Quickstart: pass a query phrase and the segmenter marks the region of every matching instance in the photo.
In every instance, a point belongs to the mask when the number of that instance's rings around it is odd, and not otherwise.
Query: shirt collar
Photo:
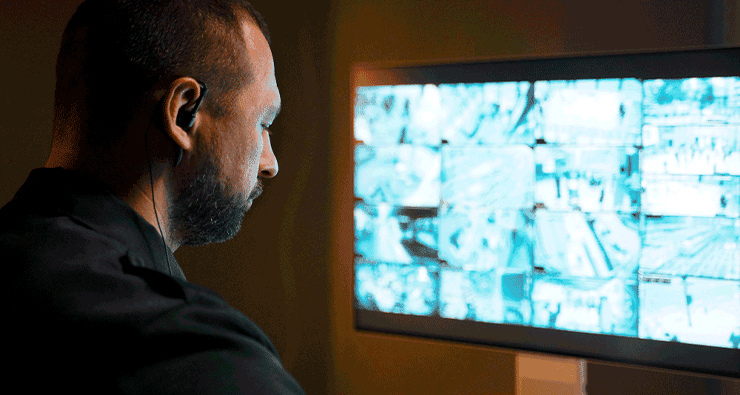
[[[112,238],[128,247],[145,258],[144,266],[185,281],[185,276],[170,249],[165,246],[158,231],[126,203],[114,194],[110,187],[98,180],[79,172],[57,168],[39,168],[31,171],[27,180],[16,194],[14,199],[31,202],[42,210],[58,210],[74,218],[100,233]]]

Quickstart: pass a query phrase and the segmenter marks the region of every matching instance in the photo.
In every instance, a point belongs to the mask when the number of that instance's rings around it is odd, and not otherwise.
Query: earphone
[[[149,168],[149,172],[153,207],[162,242],[165,249],[165,255],[170,276],[172,276],[172,270],[166,245],[157,212],[154,194],[153,179],[151,162],[149,157],[148,142],[148,132],[151,127],[151,124],[155,124],[160,130],[164,132],[163,112],[159,111],[153,118],[145,133],[145,147]],[[201,93],[195,101],[193,109],[189,111],[181,108],[176,118],[176,125],[187,131],[193,128],[195,121],[195,117],[208,90],[207,86],[203,82],[197,81],[201,89]],[[182,148],[173,141],[176,150],[175,157],[174,167],[178,167],[182,159],[183,153]],[[164,98],[159,105],[164,107]]]
[[[181,109],[176,118],[176,124],[186,130],[190,130],[194,126],[196,114],[200,107],[203,99],[208,91],[207,87],[203,82],[197,81],[201,88],[201,94],[196,100],[193,109],[189,111]],[[175,144],[175,148],[176,150],[174,167],[179,166],[183,155],[183,150],[179,145]]]

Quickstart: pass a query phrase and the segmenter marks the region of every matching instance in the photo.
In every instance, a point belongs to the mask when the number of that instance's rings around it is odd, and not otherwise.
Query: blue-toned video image
[[[693,78],[666,80],[660,79],[644,81],[643,86],[644,92],[643,115],[645,124],[650,125],[680,126],[697,125],[740,125],[740,77],[720,77],[718,78]]]
[[[635,337],[638,333],[638,288],[636,279],[615,278],[610,280],[596,279],[572,280],[548,276],[537,276],[533,282],[531,301],[533,307],[532,326],[584,332],[619,335]]]
[[[444,202],[451,205],[465,205],[471,207],[483,207],[501,209],[533,208],[533,183],[534,161],[532,149],[526,146],[509,146],[505,148],[491,147],[474,147],[456,148],[444,146],[442,150],[441,196]]]
[[[358,202],[355,206],[354,214],[355,232],[355,254],[369,260],[403,264],[436,260],[438,253],[438,226],[437,209],[410,208],[380,203],[376,205],[369,205],[363,202]]]
[[[534,87],[527,82],[507,82],[501,83],[439,85],[440,105],[440,133],[443,140],[450,145],[480,145],[522,144],[531,145],[534,141],[535,114]]]
[[[356,306],[361,309],[391,313],[428,316],[433,314],[437,307],[438,281],[438,273],[430,270],[427,266],[417,265],[400,265],[372,262],[359,258],[355,261],[355,286]]]
[[[740,219],[722,218],[679,217],[664,216],[652,217],[648,216],[645,220],[645,228],[643,246],[639,267],[640,273],[646,275],[658,274],[660,275],[701,277],[740,280]]]
[[[361,144],[356,146],[355,155],[355,196],[361,198],[368,203],[388,203],[397,205],[423,207],[437,207],[440,202],[440,196],[441,156],[438,148],[405,144],[401,145],[384,147],[375,147]]]
[[[635,147],[587,148],[578,148],[570,146],[553,146],[544,145],[535,147],[536,175],[535,200],[542,208],[558,211],[609,211],[634,212],[639,210],[640,181],[638,171],[638,151]]]
[[[565,212],[549,212],[545,210],[537,210],[535,220],[535,230],[536,238],[534,258],[534,265],[550,276],[557,276],[565,278],[592,278],[633,277],[637,270],[641,245],[639,219],[633,214]]]
[[[536,138],[548,144],[588,145],[599,146],[632,146],[639,145],[640,139],[642,116],[641,108],[643,92],[641,83],[635,79],[605,79],[599,80],[535,81],[535,98],[540,121],[536,129]]]
[[[383,312],[420,315],[719,346],[736,348],[740,342],[740,105],[740,77],[667,80],[608,79],[421,84],[357,87],[355,101],[354,247],[356,308]],[[719,293],[714,301],[709,296],[713,285]]]
[[[641,171],[648,174],[691,175],[725,175],[736,176],[740,175],[740,78],[692,78],[677,80],[651,80],[645,82],[645,96],[643,138],[644,151]]]
[[[740,285],[737,281],[671,276],[642,278],[640,288],[639,337],[641,338],[740,349]]]
[[[642,211],[649,215],[695,216],[702,217],[727,217],[738,218],[740,211],[740,177],[722,176],[677,176],[642,174],[642,180],[643,194]]]
[[[450,266],[466,270],[485,271],[494,269],[507,270],[530,271],[532,266],[533,238],[531,234],[531,215],[527,210],[472,211],[463,206],[445,208],[439,219],[439,258]]]
[[[438,87],[434,85],[404,85],[400,86],[385,86],[358,88],[356,96],[354,129],[355,139],[360,141],[367,145],[373,145],[377,146],[399,144],[439,145],[440,141],[438,124],[440,104],[439,99]]]
[[[642,155],[641,172],[645,174],[667,175],[740,176],[740,125],[727,125],[671,126],[649,125],[643,127],[644,145]]]
[[[524,272],[501,270],[475,271],[448,269],[442,269],[440,273],[439,304],[439,312],[442,317],[455,319],[494,323],[505,323],[523,325],[529,325],[531,314],[531,306],[527,297],[529,292],[528,278]]]

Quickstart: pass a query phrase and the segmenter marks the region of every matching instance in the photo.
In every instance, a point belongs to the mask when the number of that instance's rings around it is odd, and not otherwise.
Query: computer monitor
[[[740,376],[740,48],[712,48],[671,51],[518,59],[424,65],[359,65],[353,70],[355,162],[354,185],[354,268],[355,326],[361,330],[388,332],[734,377]]]

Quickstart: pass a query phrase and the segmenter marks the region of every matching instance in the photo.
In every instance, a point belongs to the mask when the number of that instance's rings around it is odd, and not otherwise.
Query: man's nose
[[[259,175],[264,178],[272,178],[276,176],[278,172],[278,163],[271,146],[269,133],[265,130],[263,133],[263,147],[260,160],[259,167]]]

